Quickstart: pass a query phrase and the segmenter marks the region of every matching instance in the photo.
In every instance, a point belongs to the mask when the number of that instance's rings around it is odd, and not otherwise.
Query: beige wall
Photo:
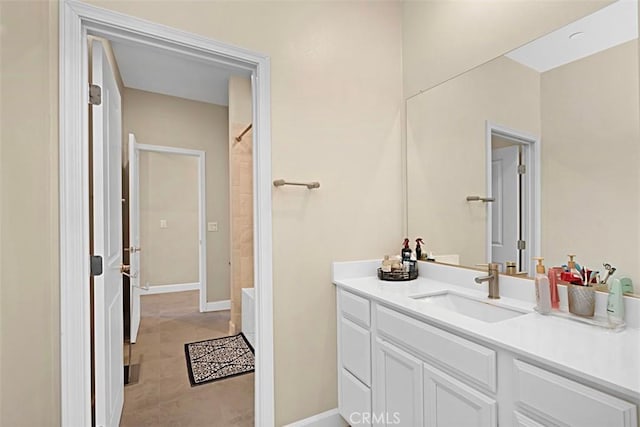
[[[232,75],[229,82],[229,160],[231,189],[230,194],[231,222],[231,305],[230,333],[234,333],[242,329],[241,317],[242,311],[241,288],[254,287],[253,227],[253,130],[249,130],[240,141],[235,140],[252,122],[252,102],[251,83],[250,79]]]
[[[640,104],[638,82],[638,41],[636,40],[543,73],[541,79],[542,125],[542,253],[547,259],[547,265],[559,265],[567,262],[566,253],[576,253],[578,262],[597,269],[605,260],[618,268],[616,275],[627,274],[634,280],[636,292],[640,292],[640,241],[635,237],[639,235],[640,201]]]
[[[427,250],[439,254],[458,254],[462,265],[473,265],[486,262],[486,205],[482,203],[468,203],[465,196],[486,194],[486,154],[485,121],[535,135],[540,135],[540,75],[535,71],[505,57],[500,57],[407,101],[408,230],[411,237],[424,237]]]
[[[403,1],[403,57],[404,91],[406,97],[410,96],[501,55],[534,39],[591,13],[612,2],[612,0],[567,0],[563,1],[505,0],[501,1],[479,0],[466,0],[456,1],[437,0],[433,1]]]
[[[337,406],[336,359],[335,291],[330,282],[330,261],[378,257],[397,249],[401,236],[400,119],[401,93],[401,5],[397,2],[179,2],[104,1],[99,5],[247,48],[270,55],[272,67],[272,161],[274,177],[321,181],[320,191],[291,188],[276,189],[273,196],[276,425],[281,425]],[[3,65],[2,181],[21,184],[2,191],[2,421],[13,426],[56,425],[59,418],[58,304],[57,153],[57,4],[23,2],[2,7],[3,33],[3,57],[11,58],[10,65]],[[35,256],[45,260],[43,268],[32,268]],[[19,363],[28,364],[28,372],[15,370]]]
[[[228,157],[228,111],[226,107],[157,94],[131,89],[125,89],[123,98],[125,131],[134,133],[138,143],[201,150],[206,152],[207,221],[218,222],[218,232],[207,232],[207,301],[229,300],[229,277],[230,273],[229,260],[229,180]],[[175,283],[176,276],[167,276],[168,272],[164,267],[155,266],[166,275],[155,279],[161,284]],[[166,230],[159,230],[159,218],[154,218],[158,220],[147,225],[159,233]],[[151,262],[158,263],[165,261],[161,258]],[[172,224],[168,224],[172,231]]]
[[[199,282],[199,239],[198,206],[198,161],[197,157],[143,151],[140,155],[140,244],[143,249],[141,253],[140,283],[153,285],[192,283]],[[167,220],[167,228],[160,228],[160,220]]]
[[[319,179],[323,186],[311,194],[288,188],[274,191],[274,260],[276,388],[276,416],[278,425],[336,407],[335,354],[335,302],[330,280],[330,260],[376,257],[396,249],[400,235],[400,140],[401,60],[401,3],[267,2],[103,2],[102,6],[263,52],[272,59],[273,175],[290,179]],[[2,183],[0,324],[2,328],[0,424],[15,426],[56,425],[59,418],[58,300],[57,155],[57,2],[1,2],[1,65],[2,113],[0,162]],[[495,57],[528,40],[598,8],[586,2],[567,2],[485,3],[490,19],[473,21],[455,2],[439,2],[449,13],[424,16],[425,10],[438,5],[432,2],[405,7],[405,62],[407,95]],[[33,268],[33,258],[45,259],[43,268]],[[19,363],[30,366],[28,371],[15,370]],[[411,39],[413,33],[422,34],[422,38]],[[478,14],[486,9],[471,8]]]
[[[330,261],[379,257],[398,248],[401,241],[400,113],[401,101],[401,5],[397,2],[196,2],[180,3],[180,14],[174,2],[130,2],[98,2],[105,7],[228,42],[269,55],[271,59],[272,121],[272,157],[273,177],[295,180],[319,180],[322,186],[319,191],[288,187],[273,190],[275,368],[276,425],[281,425],[337,406],[336,361],[335,291],[330,282]]]
[[[47,426],[58,424],[60,415],[59,376],[59,336],[58,223],[57,183],[58,179],[57,109],[58,95],[57,4],[42,2],[0,2],[0,181],[2,185],[0,192],[0,346],[0,425],[16,427]]]

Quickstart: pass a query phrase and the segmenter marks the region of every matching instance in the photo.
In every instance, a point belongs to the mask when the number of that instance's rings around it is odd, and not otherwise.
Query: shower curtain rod
[[[242,131],[243,132],[234,139],[238,142],[240,142],[241,141],[243,136],[252,129],[252,123],[251,123]]]

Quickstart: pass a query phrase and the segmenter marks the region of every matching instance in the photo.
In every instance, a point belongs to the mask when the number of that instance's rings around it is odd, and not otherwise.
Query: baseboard
[[[341,416],[337,408],[331,410],[318,414],[308,418],[297,421],[284,427],[345,427],[349,425]]]
[[[231,304],[230,300],[223,300],[221,301],[207,302],[205,306],[205,312],[221,311],[226,310],[230,310],[231,306]]]
[[[189,291],[196,290],[200,290],[200,283],[184,283],[182,284],[172,284],[149,286],[149,289],[139,289],[139,294],[142,296],[156,294]]]

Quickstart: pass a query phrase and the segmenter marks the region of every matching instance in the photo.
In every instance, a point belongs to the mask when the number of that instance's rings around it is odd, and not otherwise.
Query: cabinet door
[[[424,364],[424,412],[425,426],[432,427],[497,427],[496,401],[428,364]]]
[[[423,425],[423,391],[422,362],[418,359],[389,343],[378,338],[375,344],[375,367],[373,391],[373,402],[372,425],[383,426],[389,425],[415,427]]]

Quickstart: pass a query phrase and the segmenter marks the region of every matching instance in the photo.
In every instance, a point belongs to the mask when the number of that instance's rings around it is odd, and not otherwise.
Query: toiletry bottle
[[[543,257],[532,258],[537,261],[535,280],[536,298],[536,311],[542,314],[547,314],[551,312],[551,294],[549,280],[545,273],[545,268],[543,264]]]
[[[611,280],[607,306],[607,313],[610,324],[617,325],[622,324],[624,320],[624,302],[622,288],[622,284],[620,279],[615,278]]]
[[[634,291],[633,284],[630,278],[625,276],[619,278],[619,279],[621,283],[623,295],[625,293],[633,293]]]
[[[570,282],[575,284],[576,280],[583,281],[582,279],[582,275],[580,271],[577,267],[576,263],[574,259],[576,255],[572,254],[568,254],[569,260],[567,265],[568,271],[572,277],[572,280],[567,280]]]
[[[561,274],[563,270],[562,267],[551,267],[548,272],[548,276],[550,285],[551,303],[551,307],[554,309],[559,309],[560,304],[560,300],[558,291],[557,284],[561,279]]]
[[[422,260],[422,251],[421,244],[424,244],[424,242],[422,238],[417,238],[416,241],[416,245],[415,252],[417,261],[418,260]]]
[[[391,260],[389,255],[385,255],[384,258],[384,260],[382,262],[381,270],[388,273],[391,272],[392,268],[393,261]]]
[[[410,240],[407,238],[405,238],[403,243],[403,247],[401,251],[402,257],[402,261],[409,261],[411,258],[412,251],[409,245]]]

